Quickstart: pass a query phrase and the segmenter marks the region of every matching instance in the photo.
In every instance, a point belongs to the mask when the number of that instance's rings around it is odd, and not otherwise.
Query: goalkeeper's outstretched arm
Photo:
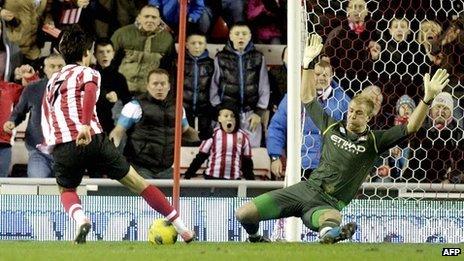
[[[304,49],[303,63],[302,84],[302,89],[306,91],[302,95],[302,102],[306,104],[310,102],[315,98],[316,94],[314,83],[311,79],[314,77],[309,69],[309,65],[320,53],[323,47],[322,38],[316,34],[312,34],[307,37],[306,42]]]
[[[418,131],[422,125],[425,119],[428,112],[429,107],[436,96],[442,91],[444,87],[448,85],[449,81],[449,75],[445,69],[438,69],[431,79],[429,74],[427,73],[423,76],[424,81],[424,96],[419,104],[410,117],[408,121],[407,129],[408,133],[414,133]]]

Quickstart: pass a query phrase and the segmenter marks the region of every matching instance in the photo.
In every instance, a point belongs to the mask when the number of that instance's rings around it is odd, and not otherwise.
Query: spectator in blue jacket
[[[180,9],[179,0],[149,0],[147,4],[157,7],[161,11],[162,19],[165,23],[166,22],[171,29],[177,32],[178,31],[179,17],[179,11]],[[187,22],[191,24],[196,24],[199,22],[200,18],[204,12],[205,6],[204,0],[190,0],[188,4],[187,16]]]
[[[331,65],[326,61],[322,60],[314,66],[314,79],[319,101],[326,112],[332,117],[337,120],[342,120],[347,112],[350,99],[345,92],[333,79],[333,71]],[[268,129],[267,149],[271,159],[271,172],[278,177],[283,175],[281,156],[283,151],[286,146],[287,130],[287,95],[285,95],[272,119]],[[303,138],[301,150],[302,169],[302,173],[306,179],[313,170],[318,166],[322,149],[322,143],[321,132],[315,125],[309,116],[307,116],[303,107],[302,109],[302,120]]]

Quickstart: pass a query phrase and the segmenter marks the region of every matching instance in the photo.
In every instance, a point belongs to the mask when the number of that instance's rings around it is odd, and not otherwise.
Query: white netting
[[[446,68],[450,74],[451,84],[444,90],[452,95],[442,96],[441,104],[433,104],[424,126],[417,134],[380,157],[366,183],[373,186],[364,186],[358,193],[357,199],[379,200],[442,200],[463,199],[463,191],[450,186],[448,191],[441,188],[439,192],[433,184],[464,184],[464,144],[463,140],[464,82],[464,61],[462,54],[464,50],[464,22],[463,1],[403,1],[399,0],[387,1],[365,1],[361,0],[343,1],[302,1],[304,25],[303,41],[309,33],[316,32],[323,37],[324,47],[321,56],[330,61],[334,74],[332,86],[339,85],[350,98],[366,89],[373,89],[373,99],[382,104],[380,110],[370,123],[372,129],[384,129],[400,124],[405,124],[409,111],[423,97],[422,74],[433,73],[439,68]],[[315,149],[318,141],[305,130],[302,140],[302,168],[307,171],[315,168],[314,155],[320,149]],[[438,238],[443,235],[435,221],[437,217],[423,213],[420,231]],[[375,239],[371,238],[359,241],[380,241],[385,240],[411,242],[405,230]],[[345,101],[339,100],[334,107],[327,110],[335,117],[344,117],[339,113]],[[349,14],[360,20],[366,15],[363,27],[349,22]],[[395,223],[415,223],[414,218],[386,217],[384,219],[400,219]],[[277,222],[273,236],[279,239],[279,234],[283,234],[284,227]],[[381,93],[376,93],[375,88],[366,88],[372,85],[378,86]],[[457,237],[450,230],[443,232],[451,237]],[[390,184],[408,185],[400,189]],[[452,217],[449,224],[459,224]],[[378,225],[379,232],[384,229]],[[379,224],[379,219],[373,222]]]
[[[443,97],[443,106],[433,106],[423,128],[418,134],[381,157],[369,180],[371,182],[379,182],[464,183],[464,172],[462,135],[463,119],[463,91],[462,80],[464,73],[463,64],[452,63],[461,61],[461,51],[464,46],[463,37],[464,18],[462,0],[449,3],[438,1],[414,1],[367,1],[367,13],[364,31],[356,35],[348,24],[347,13],[348,1],[304,1],[306,27],[309,32],[316,32],[323,36],[325,45],[322,56],[327,56],[335,72],[332,82],[339,85],[349,97],[371,85],[376,85],[381,89],[383,102],[378,115],[370,122],[373,129],[384,129],[406,122],[409,108],[418,103],[423,95],[422,76],[425,72],[432,73],[438,68],[447,68],[451,75],[451,85],[445,89],[452,95]],[[353,0],[351,12],[362,15],[363,0]],[[371,42],[377,43],[380,49],[377,60],[369,49]],[[311,151],[313,138],[310,134],[303,138],[307,151]],[[342,108],[343,101],[339,101],[338,107],[328,109],[332,114],[336,114],[334,110]],[[310,164],[314,157],[309,152],[306,166]]]

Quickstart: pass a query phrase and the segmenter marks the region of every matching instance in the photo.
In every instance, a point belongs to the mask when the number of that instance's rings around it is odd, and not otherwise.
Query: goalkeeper
[[[417,132],[424,122],[430,105],[434,98],[448,83],[449,74],[445,70],[439,69],[431,79],[429,74],[425,74],[423,78],[425,95],[410,117],[407,125],[399,125],[386,130],[370,130],[368,123],[371,118],[374,105],[371,100],[362,95],[355,96],[350,103],[346,122],[342,121],[336,121],[327,115],[315,99],[315,91],[314,86],[309,86],[309,94],[303,101],[306,110],[322,133],[324,143],[319,167],[315,170],[307,181],[303,181],[289,187],[272,191],[259,196],[239,208],[236,212],[236,216],[249,235],[249,242],[266,242],[270,240],[258,234],[259,221],[293,216],[300,217],[305,225],[315,231],[319,231],[320,242],[328,244],[351,238],[356,229],[356,224],[349,223],[340,228],[342,217],[340,212],[353,198],[374,164],[374,160],[381,154],[407,138],[409,134]],[[304,51],[302,85],[310,84],[308,67],[311,61],[318,56],[322,48],[322,38],[314,33],[308,37]]]

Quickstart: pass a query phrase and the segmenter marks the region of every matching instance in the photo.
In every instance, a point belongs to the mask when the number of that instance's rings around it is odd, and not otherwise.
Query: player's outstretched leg
[[[163,192],[153,185],[148,184],[135,170],[132,165],[127,175],[118,181],[130,189],[134,192],[142,196],[148,204],[152,208],[163,215],[168,220],[172,223],[176,230],[185,242],[189,243],[195,240],[196,236],[194,231],[187,228],[177,212],[171,205],[166,198]]]
[[[340,224],[342,219],[341,213],[336,209],[330,207],[324,206],[314,208],[307,212],[302,216],[303,223],[309,228],[313,230],[318,230],[319,232],[320,243],[327,244],[332,244],[344,240],[349,239],[354,235],[356,228],[356,223],[349,223],[341,227],[340,228]]]
[[[253,243],[261,243],[272,242],[267,238],[258,234],[259,224],[259,214],[258,210],[256,206],[253,202],[249,202],[236,210],[236,217],[238,221],[239,221],[246,231],[250,237],[246,241]]]
[[[67,188],[59,187],[60,192],[61,192],[60,196],[62,204],[65,210],[71,218],[75,220],[77,224],[77,233],[73,243],[82,244],[86,243],[86,238],[91,229],[91,223],[89,219],[85,214],[82,208],[81,202],[76,192],[76,188]]]

